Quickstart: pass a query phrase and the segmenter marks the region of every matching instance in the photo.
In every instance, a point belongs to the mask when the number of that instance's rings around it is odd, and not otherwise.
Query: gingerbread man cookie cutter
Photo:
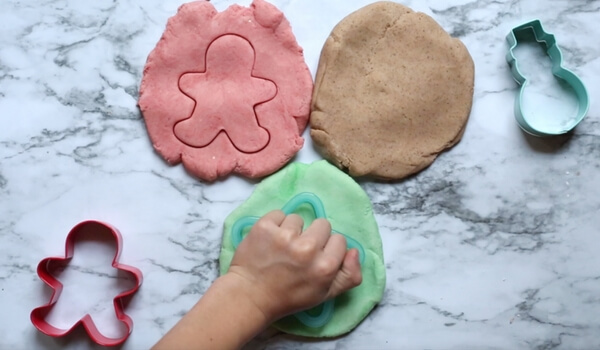
[[[64,257],[51,257],[41,260],[37,268],[38,277],[53,289],[49,303],[36,308],[30,314],[31,321],[38,330],[51,337],[61,337],[70,333],[81,324],[89,336],[96,343],[103,346],[114,346],[124,343],[133,330],[133,321],[124,311],[126,305],[142,284],[143,277],[141,271],[134,267],[122,264],[118,262],[122,249],[122,236],[116,228],[106,223],[89,219],[80,223],[71,229],[66,238]],[[73,258],[76,237],[85,230],[92,230],[93,232],[108,231],[116,242],[116,252],[111,264],[116,269],[128,272],[135,283],[132,288],[122,292],[113,299],[113,303],[116,317],[126,327],[126,332],[121,338],[111,338],[104,335],[99,331],[89,314],[85,315],[69,329],[63,329],[55,327],[44,320],[60,297],[63,287],[62,283],[55,278],[52,273],[60,266],[65,266]]]
[[[536,19],[513,28],[507,36],[506,39],[509,45],[509,49],[506,55],[506,59],[511,69],[512,74],[517,83],[521,86],[517,97],[515,101],[514,109],[515,117],[520,127],[526,132],[535,136],[548,136],[559,135],[567,133],[576,127],[583,119],[586,115],[589,108],[589,100],[587,91],[581,79],[575,74],[562,66],[562,53],[557,43],[554,35],[545,31],[540,21]],[[561,128],[551,127],[551,123],[532,125],[531,121],[523,111],[523,97],[524,91],[528,83],[528,79],[520,72],[518,63],[513,51],[520,43],[528,41],[535,41],[541,44],[544,44],[546,53],[552,62],[552,73],[557,79],[571,87],[574,94],[578,102],[578,109],[575,116],[567,116],[563,119],[559,119],[561,122]],[[564,118],[562,116],[552,116],[556,118]]]
[[[300,322],[308,327],[315,328],[321,327],[327,323],[333,315],[335,303],[335,299],[331,299],[310,310],[303,311],[293,314]],[[308,192],[304,192],[298,194],[289,200],[281,209],[287,216],[297,210],[302,205],[307,204],[312,208],[315,218],[327,218],[323,204],[319,197],[313,193]],[[237,220],[231,229],[232,241],[234,247],[236,250],[244,237],[244,232],[246,232],[261,218],[253,216],[246,216]],[[354,248],[358,250],[359,254],[359,259],[361,266],[364,265],[366,255],[363,247],[358,241],[343,233],[332,230],[333,233],[341,234],[346,238],[348,250]]]

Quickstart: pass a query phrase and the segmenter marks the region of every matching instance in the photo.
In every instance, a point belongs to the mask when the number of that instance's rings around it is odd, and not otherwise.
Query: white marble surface
[[[335,340],[310,341],[266,331],[249,348],[372,349],[588,349],[600,347],[600,114],[594,99],[599,95],[600,53],[600,1],[573,1],[410,0],[403,3],[433,16],[446,30],[463,40],[475,60],[476,78],[473,112],[462,142],[417,176],[394,184],[361,182],[373,202],[384,245],[388,282],[382,304],[352,333]],[[170,167],[152,150],[136,102],[144,61],[182,0],[95,0],[4,0],[0,2],[0,304],[0,349],[86,348],[94,346],[81,332],[60,340],[41,335],[29,322],[29,311],[47,301],[49,293],[35,273],[36,264],[44,257],[62,254],[66,232],[81,219],[103,219],[120,228],[125,239],[121,262],[139,267],[145,275],[144,285],[127,309],[136,326],[124,349],[146,349],[161,337],[202,294],[216,276],[223,218],[250,194],[254,184],[234,177],[212,184],[204,184],[187,175],[181,166]],[[507,48],[504,38],[512,26],[539,17],[561,44],[566,64],[584,79],[593,102],[588,116],[571,136],[544,140],[524,136],[513,119],[512,105],[516,90],[504,57]],[[314,75],[321,47],[333,26],[350,12],[366,4],[366,0],[281,0],[273,2],[287,15]],[[64,276],[75,283],[74,299],[52,316],[64,322],[77,311],[68,308],[83,300],[109,329],[112,322],[101,315],[117,284],[109,268],[102,287],[95,287],[106,259],[96,264],[87,262]],[[309,140],[296,159],[307,163],[318,158]],[[102,249],[86,249],[90,257],[102,259]],[[213,1],[220,10],[234,1]]]

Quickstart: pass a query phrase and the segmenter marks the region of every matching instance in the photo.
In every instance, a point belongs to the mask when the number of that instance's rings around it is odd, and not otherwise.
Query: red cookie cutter
[[[122,236],[116,228],[100,221],[88,220],[80,223],[73,227],[67,236],[65,247],[65,257],[51,257],[43,259],[38,265],[37,272],[39,276],[53,290],[49,303],[34,309],[31,313],[31,321],[37,329],[48,336],[61,337],[71,332],[81,324],[93,341],[102,346],[114,346],[124,343],[132,331],[134,321],[124,312],[124,308],[132,295],[137,292],[142,283],[142,274],[140,270],[134,267],[118,263],[122,245]],[[134,287],[117,295],[113,300],[116,318],[124,324],[127,330],[126,334],[119,338],[110,338],[105,336],[98,330],[89,314],[85,315],[69,329],[63,329],[57,328],[46,322],[45,318],[59,298],[63,288],[62,284],[51,273],[58,266],[64,266],[70,261],[74,254],[75,236],[84,229],[95,232],[102,230],[109,230],[116,242],[116,252],[111,265],[117,269],[129,272],[134,278],[135,283]]]

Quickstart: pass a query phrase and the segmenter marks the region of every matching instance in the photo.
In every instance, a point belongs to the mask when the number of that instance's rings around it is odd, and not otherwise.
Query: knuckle
[[[278,236],[282,237],[283,238],[287,241],[289,241],[296,236],[297,236],[297,234],[293,229],[289,228],[281,228]]]
[[[315,273],[320,276],[328,277],[335,274],[338,270],[338,266],[337,262],[334,258],[328,257],[323,257],[314,263],[314,267]]]
[[[254,225],[252,228],[252,231],[265,232],[269,231],[271,225],[270,225],[268,221],[264,220],[258,220]]]
[[[347,242],[345,237],[341,234],[332,234],[329,240],[335,242],[337,246],[342,247],[345,249],[347,246]]]
[[[327,219],[323,218],[318,218],[313,221],[312,225],[316,225],[323,229],[324,230],[331,232],[331,225],[329,221]]]
[[[278,209],[274,210],[273,210],[268,214],[272,214],[281,216],[285,216],[285,214],[282,210]]]
[[[281,246],[287,246],[291,243],[294,233],[292,230],[288,229],[281,229],[281,231],[276,235],[276,242]]]
[[[292,213],[287,216],[294,220],[298,222],[302,222],[302,223],[304,222],[303,218],[299,215],[295,213]]]
[[[307,239],[303,239],[297,241],[294,245],[292,251],[293,255],[297,260],[304,261],[311,259],[316,251],[316,245],[314,241]]]

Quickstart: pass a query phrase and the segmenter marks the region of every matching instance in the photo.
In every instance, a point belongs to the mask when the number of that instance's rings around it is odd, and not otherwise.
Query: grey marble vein
[[[444,29],[464,42],[474,59],[476,72],[473,109],[463,140],[422,172],[403,181],[388,183],[364,180],[358,181],[371,199],[383,241],[388,284],[381,304],[352,333],[336,339],[310,340],[266,330],[245,348],[259,349],[600,349],[600,242],[600,114],[595,100],[599,92],[600,49],[595,39],[600,37],[600,2],[592,0],[523,1],[473,0],[406,1],[402,3],[432,16]],[[85,219],[102,219],[120,228],[124,241],[121,261],[142,269],[145,283],[127,309],[136,326],[124,349],[150,348],[198,300],[218,275],[218,259],[224,218],[250,195],[256,183],[233,176],[210,184],[196,180],[180,166],[170,166],[154,152],[136,102],[145,59],[182,1],[74,0],[0,1],[0,211],[0,310],[11,317],[0,318],[0,348],[97,348],[82,335],[53,340],[38,333],[29,321],[30,310],[47,302],[50,293],[34,272],[41,258],[64,254],[64,238],[72,226]],[[587,117],[570,135],[545,140],[523,135],[513,118],[513,103],[518,89],[505,62],[507,32],[514,26],[534,18],[541,19],[547,31],[555,34],[564,56],[564,65],[578,74],[586,84],[593,102]],[[373,1],[280,0],[272,2],[285,12],[304,52],[310,71],[315,74],[322,44],[335,24],[349,13]],[[74,275],[107,287],[89,295],[74,291],[73,303],[87,303],[94,314],[110,313],[110,300],[126,281],[107,267],[77,265],[60,275],[69,282]],[[294,160],[306,162],[320,159],[305,131],[306,145]],[[53,316],[58,319],[79,316],[66,309]],[[214,0],[220,11],[237,1]],[[533,66],[544,70],[548,62]]]

